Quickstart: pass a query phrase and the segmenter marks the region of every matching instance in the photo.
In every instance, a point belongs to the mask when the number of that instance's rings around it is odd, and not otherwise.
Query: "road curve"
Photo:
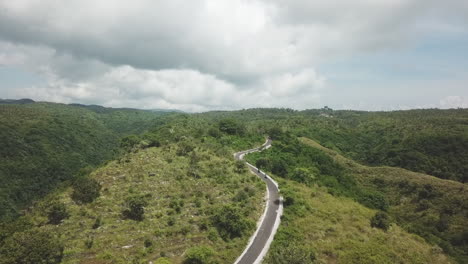
[[[235,264],[254,264],[261,263],[269,248],[280,222],[280,218],[283,209],[282,202],[279,192],[278,184],[269,176],[265,173],[252,165],[246,162],[251,172],[258,176],[266,183],[267,189],[267,197],[265,210],[260,220],[257,225],[257,229],[250,239],[249,243],[240,257],[235,262]],[[261,151],[270,147],[271,147],[271,139],[269,139],[260,147],[235,153],[234,156],[236,160],[243,160],[244,155],[254,152]]]

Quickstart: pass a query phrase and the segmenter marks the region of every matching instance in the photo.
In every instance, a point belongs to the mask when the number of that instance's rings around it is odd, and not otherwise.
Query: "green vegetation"
[[[298,243],[291,243],[284,247],[278,248],[269,255],[268,261],[273,264],[312,264],[316,259],[315,255],[311,249]]]
[[[99,197],[101,188],[100,184],[94,179],[93,179],[86,177],[80,177],[74,182],[73,187],[73,191],[71,197],[75,202],[80,203],[90,203],[94,201],[95,199]]]
[[[3,241],[19,230],[34,228],[54,234],[60,234],[64,248],[62,263],[126,263],[155,261],[175,263],[232,263],[242,251],[254,228],[254,224],[260,216],[263,204],[264,186],[260,179],[243,169],[239,172],[239,166],[230,155],[224,156],[222,151],[216,154],[222,143],[186,137],[177,143],[166,142],[158,148],[140,146],[92,173],[88,177],[102,186],[99,197],[89,203],[76,203],[72,197],[75,190],[73,186],[49,195],[46,199],[36,204],[26,216],[19,219],[14,226],[5,227],[9,232],[5,234]],[[50,207],[51,201],[56,201],[64,206],[69,217],[63,219],[56,225],[43,225],[48,222],[47,210],[42,209]],[[184,155],[178,155],[179,150],[187,142],[195,147]],[[20,226],[22,220],[26,222],[25,226]]]
[[[239,122],[244,122],[248,130],[255,130],[260,134],[268,134],[274,139],[283,132],[290,132],[299,137],[303,136],[316,140],[321,144],[353,159],[368,165],[385,165],[405,168],[413,171],[422,172],[441,178],[464,182],[468,181],[468,162],[468,109],[457,109],[443,110],[433,109],[387,112],[335,111],[329,108],[323,109],[299,111],[289,109],[251,109],[232,112],[211,112],[203,114],[204,118],[208,118],[216,121],[224,119],[235,119]]]
[[[213,263],[211,260],[215,253],[212,248],[207,247],[203,246],[201,247],[196,247],[190,248],[187,252],[185,259],[183,263],[186,264],[206,264]]]
[[[240,208],[228,205],[225,205],[217,210],[212,216],[212,223],[217,229],[221,237],[226,240],[235,238],[240,237],[248,231],[253,229],[254,223],[245,218],[242,214]],[[234,199],[243,201],[249,198],[246,196],[239,200],[238,195]]]
[[[92,169],[84,167],[94,167],[117,156],[119,145],[119,138],[130,134],[141,133],[153,127],[160,125],[168,114],[162,114],[130,109],[113,109],[94,106],[70,105],[47,103],[30,103],[26,104],[0,104],[0,221],[15,218],[33,201],[48,194],[63,183],[72,180],[79,175],[85,175]]]
[[[38,229],[33,229],[22,232],[17,232],[3,242],[0,248],[0,264],[22,263],[27,264],[43,263],[52,264],[61,263],[63,256],[63,245],[59,239],[45,231]]]
[[[427,243],[419,236],[411,234],[393,223],[386,232],[380,229],[371,227],[370,220],[375,214],[377,210],[369,209],[347,197],[331,195],[326,188],[317,185],[309,186],[290,180],[277,178],[284,198],[290,202],[285,204],[283,217],[280,226],[264,263],[390,263],[451,263],[438,246],[432,246]],[[293,262],[298,259],[303,262]]]
[[[388,215],[384,212],[379,211],[372,217],[370,221],[370,225],[373,227],[379,228],[385,231],[386,231],[389,229],[390,225],[390,220]]]
[[[273,140],[273,147],[263,152],[247,155],[249,162],[270,173],[279,182],[285,206],[281,224],[265,263],[432,263],[468,262],[468,234],[466,222],[468,213],[466,180],[468,153],[468,110],[422,110],[391,112],[334,111],[330,109],[298,111],[290,109],[254,109],[231,112],[211,112],[199,114],[161,114],[129,109],[111,109],[95,106],[50,104],[25,101],[22,105],[12,102],[0,105],[0,218],[14,221],[0,221],[0,252],[9,262],[89,263],[232,263],[242,252],[262,211],[264,190],[263,182],[249,173],[244,163],[233,160],[233,152],[260,145],[268,134]],[[28,243],[18,247],[26,238],[38,244]],[[383,165],[407,168],[415,172]]]
[[[387,210],[388,203],[383,194],[377,191],[360,186],[355,179],[345,168],[322,151],[315,148],[304,145],[299,140],[289,133],[284,133],[275,141],[274,147],[266,151],[254,153],[248,156],[247,159],[261,168],[265,170],[270,171],[275,175],[286,179],[290,179],[311,186],[315,184],[328,187],[329,192],[336,195],[341,195],[352,198],[371,208],[383,210]]]
[[[466,262],[468,249],[466,241],[468,230],[465,223],[468,212],[468,188],[462,183],[440,179],[434,177],[397,168],[383,167],[369,167],[358,164],[328,149],[309,139],[302,138],[302,142],[321,150],[326,153],[342,166],[355,178],[358,185],[384,195],[389,204],[388,213],[391,218],[406,230],[419,235],[431,244],[438,245],[446,253],[454,257],[461,263]]]
[[[146,200],[147,196],[137,195],[133,195],[125,199],[124,208],[122,212],[123,217],[137,221],[142,221],[144,217],[144,207],[148,205],[148,203]]]
[[[64,203],[58,201],[54,201],[50,206],[47,213],[48,221],[49,224],[57,225],[61,223],[64,219],[69,218],[69,214]]]
[[[339,151],[351,158],[369,165],[385,165],[404,168],[414,171],[426,173],[441,178],[464,182],[468,181],[468,120],[468,109],[439,110],[432,109],[430,110],[419,110],[388,112],[326,111],[331,117],[316,118],[314,124],[307,127],[307,131],[301,131],[302,136],[307,136],[318,141],[325,146]],[[303,113],[318,114],[317,111],[310,110]]]

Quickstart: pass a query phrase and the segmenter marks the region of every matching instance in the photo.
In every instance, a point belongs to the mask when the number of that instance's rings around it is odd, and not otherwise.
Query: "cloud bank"
[[[327,76],[320,73],[321,65],[331,60],[372,52],[405,49],[425,35],[435,32],[466,32],[468,21],[468,4],[463,1],[382,0],[332,1],[281,0],[265,1],[228,0],[182,1],[178,0],[92,1],[16,0],[0,2],[0,64],[33,72],[45,79],[45,84],[28,86],[15,91],[15,95],[53,101],[93,103],[114,106],[153,108],[174,108],[190,111],[204,111],[214,109],[236,109],[250,107],[290,107],[300,109],[321,106],[322,93],[328,88]]]

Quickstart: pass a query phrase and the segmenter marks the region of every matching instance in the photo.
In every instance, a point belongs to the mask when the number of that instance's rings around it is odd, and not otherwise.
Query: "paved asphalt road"
[[[279,190],[276,183],[268,176],[264,172],[260,171],[252,165],[247,163],[251,171],[259,177],[266,183],[268,191],[268,196],[266,212],[256,232],[251,239],[249,244],[241,256],[236,260],[235,264],[249,264],[260,263],[265,255],[270,245],[279,223],[282,210],[281,199],[279,194]],[[271,146],[271,141],[269,138],[265,144],[258,148],[239,152],[234,155],[237,160],[242,160],[244,155],[249,153],[263,150]]]

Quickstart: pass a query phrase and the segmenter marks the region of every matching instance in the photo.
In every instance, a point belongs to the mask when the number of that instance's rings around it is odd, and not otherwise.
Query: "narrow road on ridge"
[[[269,248],[280,222],[280,218],[283,209],[280,195],[278,185],[272,178],[262,171],[250,164],[246,162],[247,166],[249,167],[250,171],[259,177],[266,183],[267,189],[267,199],[264,213],[257,226],[257,230],[250,239],[249,243],[240,257],[236,260],[235,264],[254,264],[261,263]],[[260,147],[235,153],[234,156],[236,160],[243,160],[244,155],[254,152],[261,151],[270,147],[271,147],[271,139],[269,139]]]

